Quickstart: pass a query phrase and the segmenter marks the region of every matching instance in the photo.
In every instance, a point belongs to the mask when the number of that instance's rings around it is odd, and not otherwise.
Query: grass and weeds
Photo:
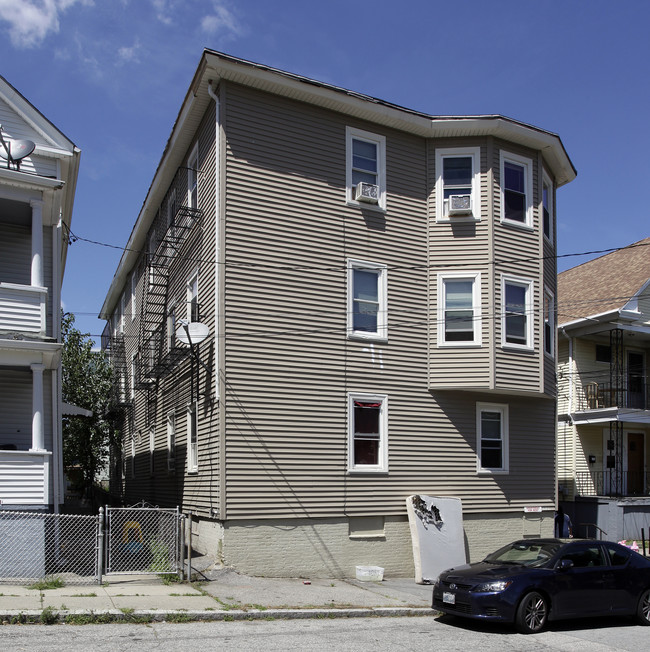
[[[53,589],[57,589],[65,587],[65,583],[63,579],[54,576],[48,577],[47,576],[32,584],[27,586],[28,589],[35,590],[40,590],[40,591]]]

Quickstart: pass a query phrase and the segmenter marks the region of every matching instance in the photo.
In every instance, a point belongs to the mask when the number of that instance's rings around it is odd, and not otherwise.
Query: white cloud
[[[12,44],[19,48],[28,48],[40,45],[45,38],[50,32],[57,33],[59,29],[59,18],[61,13],[75,4],[92,4],[92,0],[0,0],[0,20],[9,24],[9,33]]]
[[[241,35],[242,29],[238,21],[232,12],[221,2],[217,0],[213,4],[214,12],[205,16],[201,20],[201,27],[203,31],[210,34],[214,34],[221,31],[227,32],[231,35]]]
[[[131,47],[124,46],[119,48],[117,52],[118,56],[119,63],[129,63],[131,62],[136,63],[140,62],[138,55],[141,49],[141,44],[137,40]]]

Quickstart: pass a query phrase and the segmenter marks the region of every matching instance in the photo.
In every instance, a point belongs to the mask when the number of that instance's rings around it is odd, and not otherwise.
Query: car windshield
[[[517,541],[506,546],[486,557],[485,561],[494,564],[507,564],[520,565],[530,567],[537,567],[544,566],[556,553],[561,545],[560,543],[550,542]]]

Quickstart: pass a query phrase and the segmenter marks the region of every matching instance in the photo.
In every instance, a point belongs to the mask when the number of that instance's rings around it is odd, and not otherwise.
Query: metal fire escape
[[[606,482],[608,482],[610,495],[625,495],[623,467],[623,423],[617,419],[609,422],[609,438],[607,444]],[[610,348],[611,352],[610,375],[610,384],[614,406],[625,406],[625,378],[623,340],[623,330],[615,329],[610,332]]]
[[[196,169],[179,168],[153,222],[147,243],[146,270],[142,281],[143,291],[140,315],[135,385],[135,389],[150,389],[161,376],[171,370],[182,356],[186,354],[186,350],[175,346],[168,349],[168,338],[173,342],[173,334],[167,332],[167,313],[170,264],[177,259],[193,228],[201,220],[201,212],[197,207],[196,184]]]

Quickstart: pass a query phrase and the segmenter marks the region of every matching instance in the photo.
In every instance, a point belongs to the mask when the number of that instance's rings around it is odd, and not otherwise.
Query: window
[[[532,160],[512,154],[501,152],[501,221],[527,226],[532,228],[533,224],[532,205]]]
[[[198,206],[198,142],[194,147],[189,157],[187,173],[188,189],[187,206],[195,210]]]
[[[131,450],[130,461],[129,468],[130,466],[130,477],[135,479],[135,468],[136,446],[136,436],[139,441],[140,435],[139,430],[137,434],[132,431],[130,445]]]
[[[198,272],[195,272],[187,283],[187,319],[191,322],[196,322],[200,321],[199,316],[198,289]]]
[[[553,200],[553,186],[548,176],[544,173],[543,177],[542,192],[543,224],[543,229],[544,235],[549,241],[553,241],[553,225],[554,221]]]
[[[346,127],[346,136],[347,159],[346,168],[346,201],[355,205],[361,205],[355,198],[357,183],[363,182],[378,186],[378,200],[376,206],[384,210],[386,206],[385,137],[349,127]],[[364,206],[373,208],[373,204],[364,202]]]
[[[196,403],[192,403],[188,405],[187,412],[187,469],[188,473],[196,473],[198,470],[198,442],[197,419]]]
[[[167,416],[167,469],[169,473],[175,472],[176,439],[176,432],[175,413],[170,411]]]
[[[167,320],[167,353],[171,352],[176,346],[176,329],[177,325],[176,310],[176,305],[171,305],[168,311]]]
[[[470,148],[440,149],[436,150],[436,221],[450,221],[450,211],[449,200],[450,196],[464,196],[467,200],[467,211],[452,216],[454,220],[465,218],[480,220],[480,147]]]
[[[168,229],[174,226],[177,209],[176,195],[176,191],[174,188],[168,195],[167,199],[166,216],[166,223]]]
[[[555,332],[555,315],[554,296],[549,290],[545,288],[544,293],[544,350],[547,355],[554,356]]]
[[[136,272],[134,271],[131,276],[131,321],[135,320],[136,316],[137,306],[137,284],[138,278]]]
[[[130,388],[130,395],[131,399],[134,399],[135,393],[136,374],[137,372],[136,366],[137,362],[137,352],[133,352],[131,355],[130,376],[131,385]]]
[[[149,431],[149,474],[153,477],[155,470],[154,466],[155,458],[155,426],[150,426]]]
[[[611,363],[611,346],[607,345],[596,345],[595,358],[595,362]]]
[[[348,471],[376,472],[386,472],[388,468],[387,443],[387,395],[370,394],[350,393],[348,401],[349,440],[348,453]]]
[[[527,280],[504,277],[502,288],[502,300],[504,307],[502,325],[502,342],[504,346],[532,349],[533,343],[532,292],[533,285],[532,281]]]
[[[348,335],[365,339],[378,339],[385,340],[387,336],[387,269],[385,265],[369,262],[348,259]]]
[[[481,332],[480,273],[451,273],[438,275],[438,345],[465,346],[481,345]]]
[[[483,403],[477,403],[478,460],[478,472],[508,472],[508,405]]]

